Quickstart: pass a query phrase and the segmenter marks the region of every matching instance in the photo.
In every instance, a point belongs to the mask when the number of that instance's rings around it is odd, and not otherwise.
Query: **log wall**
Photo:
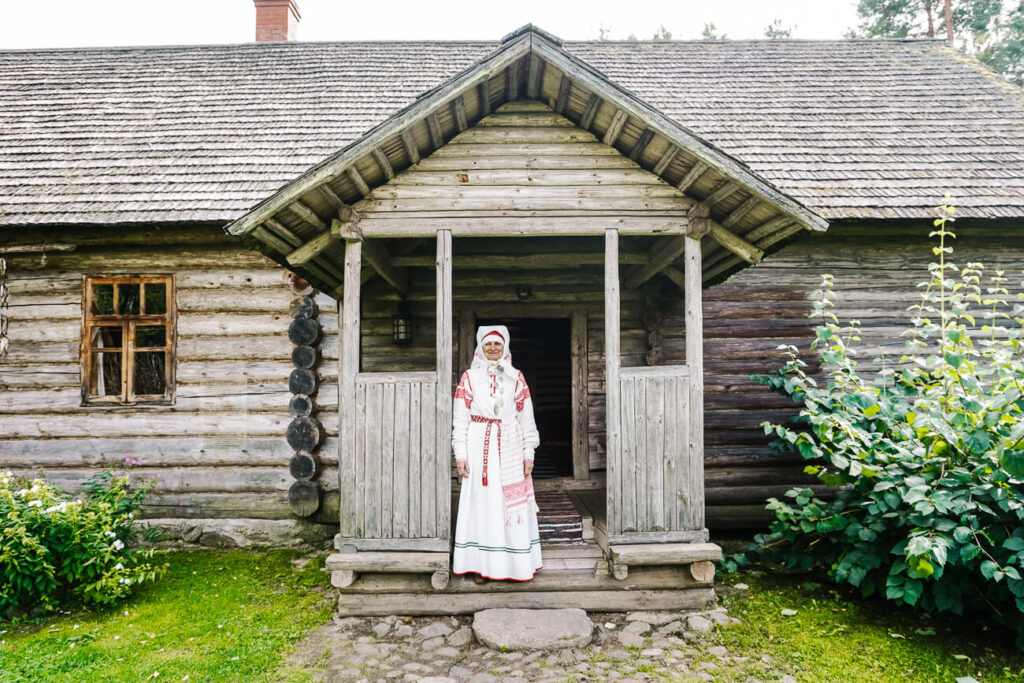
[[[129,455],[142,461],[132,476],[157,482],[145,512],[150,518],[243,520],[295,524],[287,499],[290,450],[284,438],[288,412],[291,343],[287,340],[289,302],[296,296],[279,266],[223,236],[219,228],[179,228],[160,230],[68,230],[43,233],[44,242],[75,244],[75,251],[15,255],[10,258],[11,352],[0,368],[0,467],[26,474],[42,473],[71,491],[104,466],[120,464]],[[760,523],[765,497],[782,495],[793,484],[806,483],[799,460],[772,455],[759,424],[764,420],[784,420],[796,407],[748,378],[782,364],[778,344],[808,345],[812,332],[810,294],[824,271],[835,275],[839,317],[860,319],[865,345],[896,358],[904,348],[899,337],[931,256],[927,223],[910,226],[836,225],[825,235],[808,235],[704,293],[706,449],[705,480],[709,527],[714,530]],[[171,406],[83,408],[80,404],[79,355],[83,274],[174,273],[177,290],[178,320],[176,402]],[[604,377],[601,266],[518,269],[505,281],[484,270],[459,267],[459,258],[473,249],[455,240],[455,371],[460,373],[459,341],[473,336],[460,328],[460,310],[486,310],[480,315],[535,317],[538,311],[587,310],[590,465],[595,470],[604,468]],[[403,348],[391,345],[391,321],[399,296],[378,277],[364,284],[363,370],[432,370],[434,362],[434,269],[412,267],[414,343]],[[662,296],[655,306],[644,289],[622,292],[623,366],[686,362],[681,292],[659,275]],[[327,434],[320,452],[325,503],[313,521],[335,524],[337,515],[337,319],[333,302],[321,297],[322,345],[320,412]],[[1024,265],[1024,251],[1010,229],[959,225],[953,261],[975,260],[1012,270]],[[515,290],[520,281],[531,284],[531,300],[521,301]],[[570,245],[574,253],[602,250],[599,243]],[[624,254],[643,252],[649,244],[625,242]],[[515,240],[527,251],[543,251],[532,239]]]
[[[155,481],[155,489],[146,502],[145,517],[165,519],[280,520],[291,534],[297,523],[288,503],[290,449],[286,441],[292,344],[288,339],[289,303],[297,297],[285,270],[213,227],[176,227],[162,229],[78,228],[27,235],[21,242],[75,245],[74,251],[9,255],[10,319],[10,354],[0,365],[0,466],[24,475],[44,475],[69,491],[78,491],[82,482],[106,466],[122,465],[127,455],[143,463],[130,471],[133,481]],[[170,273],[175,277],[178,318],[176,350],[177,376],[173,406],[81,406],[80,359],[83,275]],[[334,301],[320,295],[323,359],[318,367],[323,387],[316,397],[327,436],[318,454],[325,467],[337,467],[337,309]],[[337,505],[323,506],[313,521],[337,523]],[[322,482],[330,489],[337,490],[336,471]]]
[[[928,279],[927,266],[932,257],[928,232],[933,228],[928,220],[902,226],[834,224],[826,234],[809,234],[721,284],[704,289],[705,419],[705,478],[708,524],[712,530],[763,525],[765,498],[781,496],[793,485],[818,484],[818,480],[804,477],[802,459],[773,455],[760,425],[764,420],[782,421],[795,414],[796,405],[750,379],[749,375],[779,368],[785,360],[777,345],[794,344],[807,353],[813,334],[810,293],[819,286],[822,272],[835,275],[836,313],[842,321],[861,320],[862,351],[858,356],[865,367],[883,351],[891,363],[905,351],[900,332],[910,324],[907,307],[919,301],[917,283]],[[978,260],[989,267],[1020,271],[1024,264],[1024,245],[1011,229],[956,224],[953,261],[960,264]],[[657,340],[663,347],[665,364],[685,361],[685,341],[681,293],[669,285],[663,289],[665,317],[659,323]],[[808,352],[809,371],[818,367]]]

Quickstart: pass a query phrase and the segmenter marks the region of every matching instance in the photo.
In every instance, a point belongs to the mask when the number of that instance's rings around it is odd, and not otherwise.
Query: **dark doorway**
[[[534,478],[573,476],[572,455],[572,393],[571,326],[569,319],[549,318],[516,318],[512,319],[477,319],[477,325],[505,324],[509,329],[513,365],[522,371],[530,388],[537,427],[540,435],[540,445],[535,454]]]

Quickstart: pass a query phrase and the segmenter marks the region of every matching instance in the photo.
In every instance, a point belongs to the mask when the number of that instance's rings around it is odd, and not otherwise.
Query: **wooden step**
[[[400,573],[446,571],[449,567],[449,554],[432,552],[359,552],[355,553],[337,553],[329,555],[325,563],[328,571],[346,570],[360,572]]]
[[[711,586],[696,581],[684,567],[637,567],[629,572],[629,577],[622,581],[612,578],[606,563],[598,562],[596,569],[578,570],[550,570],[546,567],[540,570],[532,580],[523,582],[513,581],[490,581],[484,584],[476,584],[471,576],[452,576],[446,587],[440,590],[432,588],[430,575],[420,574],[364,573],[352,584],[340,589],[342,593],[380,594],[391,593],[468,593],[487,592],[510,593],[526,591],[556,591],[678,589]]]
[[[498,608],[550,609],[559,608],[581,608],[588,611],[602,612],[648,610],[699,610],[715,605],[715,593],[709,586],[679,589],[603,590],[557,591],[525,590],[514,593],[505,592],[425,593],[421,592],[385,594],[343,593],[338,598],[337,611],[341,616],[434,615],[453,615],[474,613],[485,609]]]

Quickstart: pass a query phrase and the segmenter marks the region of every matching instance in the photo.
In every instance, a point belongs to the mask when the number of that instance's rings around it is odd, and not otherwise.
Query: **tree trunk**
[[[947,40],[950,46],[953,46],[954,42],[953,24],[951,4],[951,0],[945,0],[944,4],[945,24],[946,28]]]

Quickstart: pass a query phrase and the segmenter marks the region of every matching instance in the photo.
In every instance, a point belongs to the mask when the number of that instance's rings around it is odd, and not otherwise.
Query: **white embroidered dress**
[[[471,368],[464,372],[456,390],[453,407],[453,449],[457,460],[468,461],[468,477],[460,479],[461,483],[453,559],[453,574],[478,573],[490,579],[529,580],[542,565],[539,534],[532,480],[523,474],[523,460],[533,460],[533,453],[539,442],[529,390],[523,375],[511,365],[507,330],[502,326],[480,328],[477,335],[477,348]],[[489,362],[482,356],[481,339],[494,330],[499,330],[505,341],[505,356],[496,363]]]

